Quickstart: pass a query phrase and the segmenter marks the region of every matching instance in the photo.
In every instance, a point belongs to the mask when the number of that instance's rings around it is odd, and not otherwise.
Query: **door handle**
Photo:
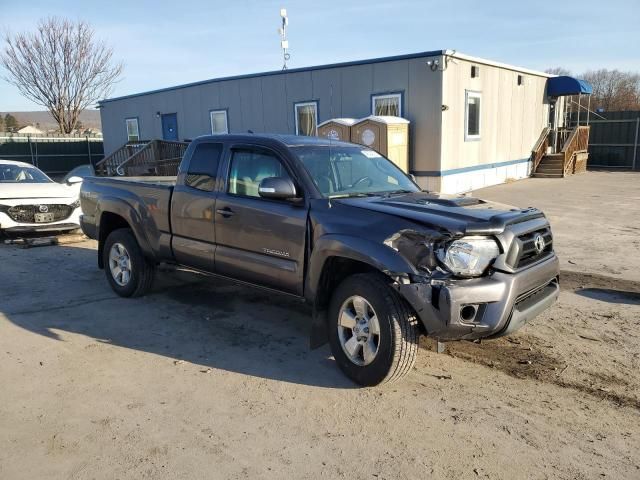
[[[228,218],[234,215],[234,213],[229,207],[225,207],[221,209],[217,209],[216,212],[226,218]]]

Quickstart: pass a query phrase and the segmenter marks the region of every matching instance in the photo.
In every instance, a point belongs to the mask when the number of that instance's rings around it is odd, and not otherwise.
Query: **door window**
[[[235,150],[232,157],[228,192],[231,194],[253,197],[259,197],[258,188],[261,181],[266,178],[273,177],[283,177],[290,178],[286,170],[281,162],[274,154],[264,151],[263,150]]]
[[[188,170],[186,174],[185,185],[196,189],[210,192],[214,190],[217,174],[219,162],[222,150],[222,144],[216,143],[201,143],[195,147],[193,154],[189,163]]]

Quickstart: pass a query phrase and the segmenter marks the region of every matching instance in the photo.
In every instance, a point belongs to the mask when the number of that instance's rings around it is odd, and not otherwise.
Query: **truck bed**
[[[142,176],[140,177],[91,177],[85,178],[83,188],[87,187],[93,192],[97,194],[95,198],[118,198],[128,203],[136,212],[144,211],[150,215],[146,218],[140,219],[145,223],[145,227],[152,233],[151,237],[164,233],[170,234],[170,207],[172,192],[176,182],[176,176]],[[84,198],[83,212],[86,208],[87,213],[96,208],[93,199]]]

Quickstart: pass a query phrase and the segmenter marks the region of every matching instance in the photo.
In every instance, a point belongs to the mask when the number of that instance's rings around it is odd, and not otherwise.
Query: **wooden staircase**
[[[547,127],[542,133],[532,152],[533,176],[540,178],[562,178],[568,175],[585,172],[587,164],[588,156],[589,126],[577,126],[571,131],[560,152],[551,154],[545,153],[550,145],[549,138],[550,131]]]
[[[564,153],[557,153],[546,155],[542,158],[534,172],[534,177],[549,178],[560,178],[564,177]]]

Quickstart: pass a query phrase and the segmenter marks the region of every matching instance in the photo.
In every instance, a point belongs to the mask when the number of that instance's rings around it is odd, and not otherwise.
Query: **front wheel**
[[[152,285],[155,273],[155,265],[145,258],[139,245],[130,229],[118,229],[111,232],[106,239],[103,251],[103,259],[107,278],[113,290],[122,297],[135,297],[144,295]]]
[[[345,279],[335,291],[332,297],[329,312],[329,338],[333,354],[338,365],[345,374],[360,385],[371,386],[396,380],[406,375],[413,367],[417,353],[419,332],[415,315],[406,303],[381,274],[356,274]]]

